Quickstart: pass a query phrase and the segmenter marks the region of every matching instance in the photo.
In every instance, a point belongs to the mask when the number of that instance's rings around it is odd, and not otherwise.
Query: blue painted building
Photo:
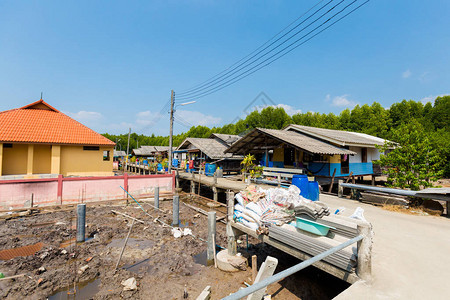
[[[305,168],[310,175],[330,177],[335,173],[335,177],[341,177],[348,176],[352,171],[354,176],[370,175],[375,174],[373,161],[380,159],[380,153],[375,146],[384,144],[385,140],[366,134],[296,125],[290,125],[282,130],[256,128],[229,147],[226,152],[236,154],[254,154],[263,166],[267,166],[291,168]]]

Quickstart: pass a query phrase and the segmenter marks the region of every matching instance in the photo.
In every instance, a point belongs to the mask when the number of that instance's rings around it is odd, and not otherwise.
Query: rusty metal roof
[[[27,256],[34,255],[37,251],[41,250],[44,245],[42,242],[40,242],[35,244],[16,248],[1,250],[0,253],[0,260],[8,260],[16,257],[23,256]]]
[[[261,150],[281,146],[282,144],[286,144],[292,147],[314,154],[342,155],[345,154],[354,155],[356,153],[347,149],[335,146],[331,144],[309,136],[297,132],[291,131],[270,129],[256,128],[239,140],[226,150],[227,153],[243,154],[251,152],[253,150]]]

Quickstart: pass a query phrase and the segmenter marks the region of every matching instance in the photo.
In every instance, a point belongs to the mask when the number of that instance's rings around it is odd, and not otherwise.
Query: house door
[[[341,155],[341,175],[344,174],[348,174],[349,172],[349,155]]]

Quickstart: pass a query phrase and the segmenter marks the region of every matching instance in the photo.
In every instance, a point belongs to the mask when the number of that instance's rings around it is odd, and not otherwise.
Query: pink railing
[[[128,190],[133,197],[138,198],[153,196],[154,188],[159,186],[161,193],[166,192],[173,193],[175,188],[175,175],[171,174],[130,176],[126,174],[121,176],[95,177],[72,177],[64,178],[61,174],[58,178],[38,179],[0,180],[0,210],[5,210],[23,208],[32,206],[45,206],[113,200],[126,199],[128,195],[119,187],[121,186]]]

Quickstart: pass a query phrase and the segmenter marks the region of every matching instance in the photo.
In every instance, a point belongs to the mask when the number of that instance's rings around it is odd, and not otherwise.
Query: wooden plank
[[[264,170],[263,175],[264,176],[269,176],[278,177],[280,175],[281,177],[288,178],[293,178],[294,174],[281,173],[275,172],[265,172]]]
[[[204,290],[201,293],[196,299],[197,300],[209,300],[211,295],[211,286],[206,286]]]
[[[284,173],[304,174],[304,173],[303,169],[297,169],[285,168],[267,167],[263,167],[263,170],[266,171],[270,171]]]
[[[328,192],[331,193],[333,185],[336,172],[337,169],[335,168],[333,172],[333,174],[331,180],[330,186]]]
[[[268,255],[265,261],[262,265],[256,277],[254,284],[263,280],[273,275],[278,264],[278,260],[276,258],[269,256]],[[261,300],[265,293],[267,288],[267,285],[266,287],[259,290],[251,294],[247,297],[247,300]]]

